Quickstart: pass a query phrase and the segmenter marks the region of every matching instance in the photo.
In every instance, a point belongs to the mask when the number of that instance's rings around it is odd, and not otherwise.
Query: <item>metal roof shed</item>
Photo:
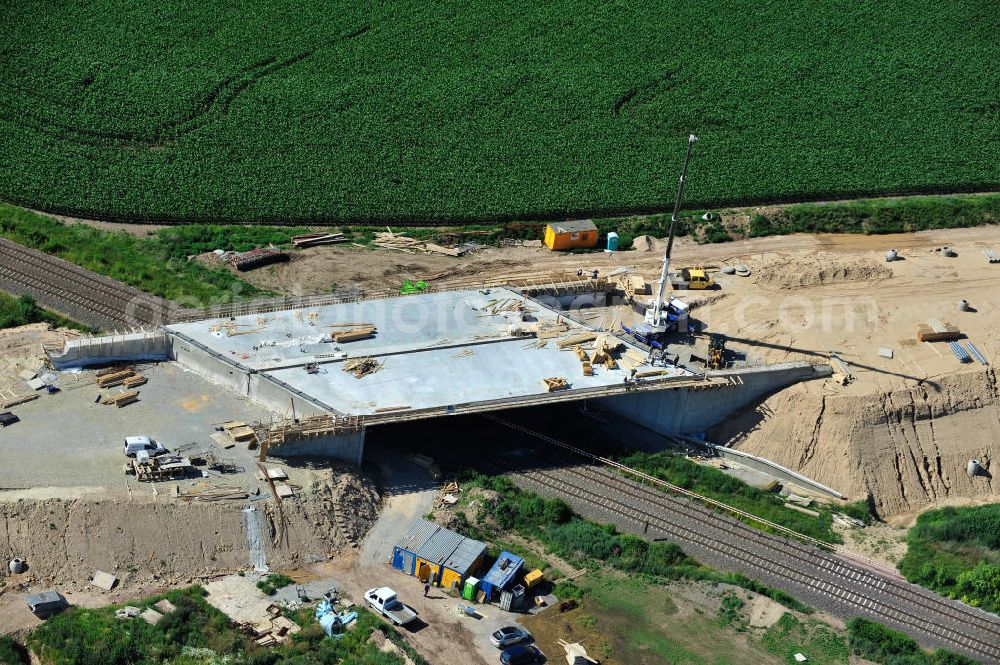
[[[417,553],[441,527],[424,519],[418,519],[413,522],[393,549],[392,566],[397,569],[409,575],[414,574]]]
[[[445,588],[461,585],[466,578],[479,564],[485,556],[487,548],[486,543],[469,538],[463,538],[461,542],[442,564],[440,585]]]
[[[502,590],[510,584],[524,565],[524,559],[504,550],[481,582],[481,589],[486,593],[486,601],[489,602],[494,590]]]

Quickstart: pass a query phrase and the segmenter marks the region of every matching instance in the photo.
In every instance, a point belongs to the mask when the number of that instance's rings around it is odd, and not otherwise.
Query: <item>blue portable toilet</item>
[[[619,239],[619,235],[615,232],[609,232],[607,236],[607,251],[612,252],[618,250],[620,240]]]

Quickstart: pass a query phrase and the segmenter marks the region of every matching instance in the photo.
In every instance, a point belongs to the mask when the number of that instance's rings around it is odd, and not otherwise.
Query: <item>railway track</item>
[[[843,618],[863,616],[904,631],[926,646],[940,647],[963,653],[985,663],[1000,663],[1000,618],[948,599],[905,581],[892,571],[866,565],[826,549],[766,533],[699,504],[623,476],[591,454],[499,418],[490,419],[550,444],[513,456],[473,461],[474,465],[510,475],[514,482],[541,495],[564,498],[581,515],[615,523],[620,529],[674,541],[696,557],[716,567],[739,571]]]
[[[169,301],[151,295],[63,260],[23,246],[0,237],[0,286],[17,294],[30,294],[42,305],[93,326],[104,329],[126,329],[132,326],[155,325],[167,321],[172,307]]]

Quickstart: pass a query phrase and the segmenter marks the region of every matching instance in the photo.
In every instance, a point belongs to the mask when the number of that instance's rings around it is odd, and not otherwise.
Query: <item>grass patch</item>
[[[977,665],[977,661],[962,655],[945,650],[925,651],[911,638],[903,633],[893,630],[882,625],[865,619],[856,617],[847,621],[848,639],[851,654],[885,665]]]
[[[825,204],[800,204],[786,207],[770,217],[758,214],[752,217],[747,235],[754,237],[794,233],[851,233],[876,234],[913,232],[923,230],[969,227],[1000,222],[1000,193],[968,196],[929,196],[863,200]]]
[[[275,595],[278,590],[295,583],[293,579],[282,574],[275,573],[267,576],[256,583],[256,587],[269,596]]]
[[[769,588],[739,573],[723,573],[707,567],[688,555],[676,544],[667,542],[650,542],[632,534],[619,534],[611,524],[599,524],[577,517],[562,500],[544,499],[532,493],[520,490],[507,478],[471,473],[463,481],[463,486],[470,489],[477,487],[494,491],[500,495],[499,503],[494,510],[481,505],[475,521],[462,528],[469,536],[483,540],[502,538],[505,531],[513,531],[524,538],[540,542],[547,550],[578,568],[607,568],[660,581],[687,579],[730,583],[770,597],[776,601],[796,610],[811,612],[810,608],[783,592]]]
[[[175,255],[176,251],[169,242],[159,237],[140,238],[123,233],[105,231],[84,225],[66,225],[52,218],[0,203],[0,235],[31,248],[43,251],[148,292],[190,306],[205,306],[230,302],[235,299],[265,294],[224,269],[210,269]]]
[[[829,506],[818,504],[813,508],[820,513],[819,517],[813,517],[784,507],[784,503],[777,495],[753,487],[717,469],[695,463],[681,455],[664,451],[656,453],[632,453],[617,460],[621,463],[688,490],[713,499],[816,539],[831,543],[841,543],[843,538],[832,529],[831,510]],[[743,520],[756,527],[766,530],[763,526],[749,520]]]
[[[31,295],[12,296],[0,291],[0,329],[16,327],[33,323],[47,323],[55,327],[71,328],[88,332],[95,332],[95,329],[76,322],[63,316],[39,307]]]
[[[929,511],[920,515],[907,537],[907,552],[898,565],[899,569],[908,580],[973,605],[994,612],[1000,611],[1000,505],[993,505],[960,508],[950,507]]]
[[[24,647],[11,637],[7,636],[0,636],[0,665],[27,665],[30,661],[27,653]]]
[[[815,663],[819,665],[847,665],[849,658],[848,646],[843,635],[824,623],[814,620],[802,621],[792,614],[786,613],[762,635],[762,642],[767,651],[785,660],[788,665],[797,665],[794,654],[801,653],[807,657],[809,663]]]
[[[312,607],[301,608],[291,616],[304,629],[289,642],[274,649],[264,649],[254,646],[246,635],[232,626],[228,618],[204,600],[204,590],[197,586],[153,596],[130,603],[144,609],[165,597],[178,608],[153,626],[138,618],[121,620],[114,617],[115,606],[96,609],[72,608],[47,620],[28,636],[27,643],[46,665],[214,665],[224,663],[244,665],[325,665],[329,663],[341,663],[353,665],[403,665],[398,656],[381,652],[367,640],[373,631],[379,630],[395,641],[399,639],[386,623],[364,608],[357,608],[359,615],[356,626],[339,640],[329,639],[314,617]],[[0,641],[0,664],[6,665],[4,647],[8,646],[16,653],[17,644]],[[408,646],[402,645],[417,665],[425,665],[425,661]]]

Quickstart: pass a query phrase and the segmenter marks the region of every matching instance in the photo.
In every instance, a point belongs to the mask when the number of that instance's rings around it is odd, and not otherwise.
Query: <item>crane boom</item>
[[[664,299],[664,290],[669,279],[669,271],[673,241],[674,241],[675,227],[681,204],[686,181],[686,175],[693,147],[698,138],[694,134],[690,134],[687,150],[680,178],[676,200],[669,228],[668,238],[662,270],[653,310],[651,323],[658,326],[661,322]]]

